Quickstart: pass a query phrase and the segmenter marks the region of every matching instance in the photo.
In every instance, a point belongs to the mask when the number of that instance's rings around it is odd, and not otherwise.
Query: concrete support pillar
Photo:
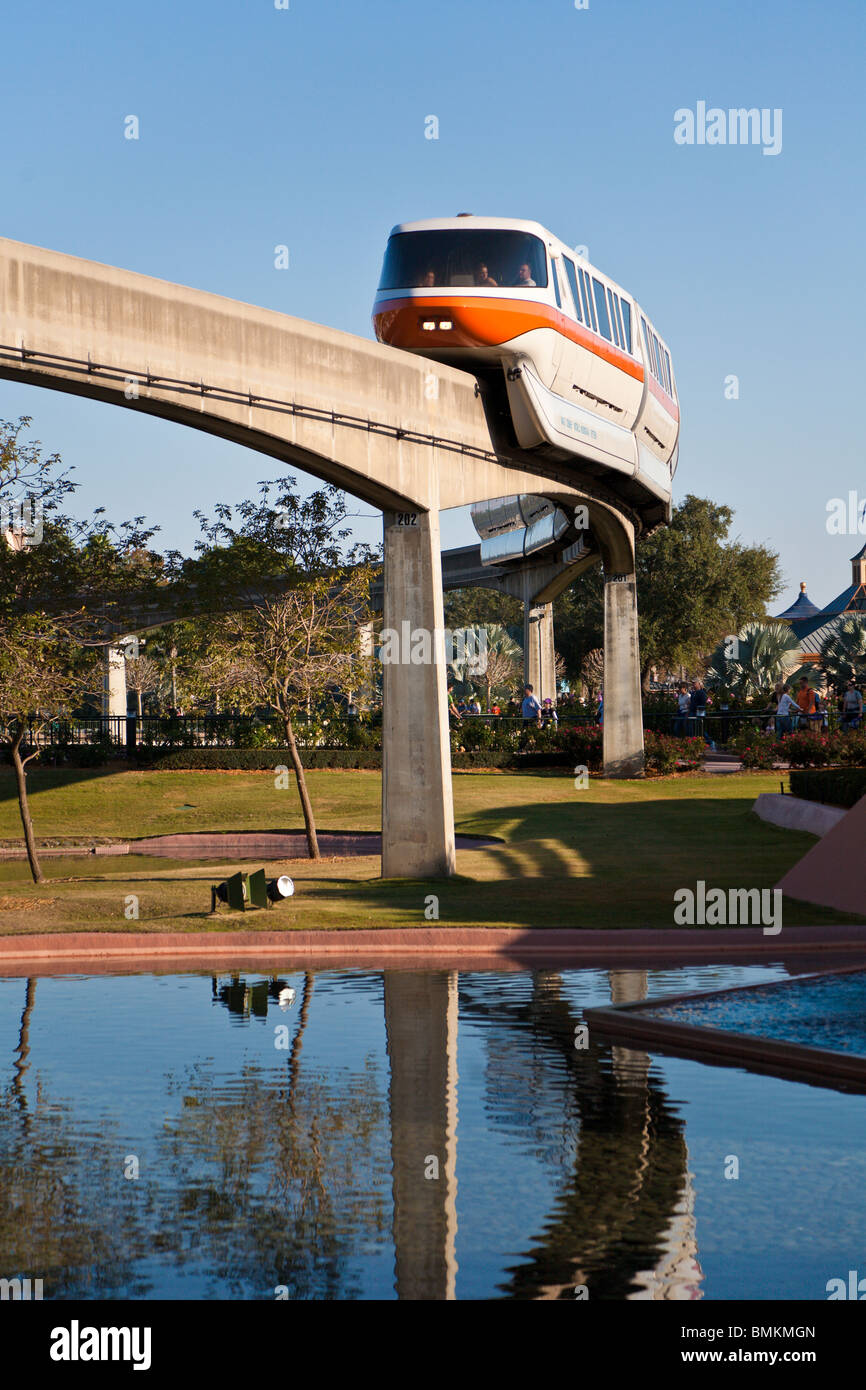
[[[638,633],[636,583],[634,574],[606,574],[604,587],[605,651],[604,683],[603,740],[604,773],[609,777],[640,777],[644,770],[644,753]]]
[[[604,772],[607,777],[634,777],[643,775],[644,765],[643,728],[636,582],[633,535],[623,526],[614,546],[603,547],[604,577],[604,635],[605,647],[603,733]]]
[[[546,697],[556,701],[556,688],[553,607],[552,603],[534,604],[524,598],[524,683],[532,685],[536,697],[541,704]]]
[[[108,646],[104,648],[103,663],[103,684],[102,711],[103,717],[126,717],[127,709],[127,699],[125,657],[125,648],[117,646]]]
[[[426,513],[384,513],[383,724],[382,841],[382,877],[429,878],[451,876],[456,869],[444,637],[439,516],[437,508]]]
[[[384,978],[385,1017],[390,1068],[390,1099],[396,1286],[399,1299],[448,1300],[455,1298],[456,1266],[456,1160],[458,986],[457,972],[385,971]]]

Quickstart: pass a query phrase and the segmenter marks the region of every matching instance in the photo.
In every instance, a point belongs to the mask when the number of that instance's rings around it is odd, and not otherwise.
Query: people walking
[[[700,678],[696,678],[692,684],[692,688],[689,698],[690,731],[691,736],[704,736],[704,718],[706,713],[707,699],[707,693]]]
[[[852,731],[859,728],[863,713],[863,697],[852,678],[847,683],[842,700],[842,719],[841,728],[845,731]]]
[[[796,697],[796,702],[799,709],[798,728],[803,729],[814,728],[817,714],[817,705],[816,696],[809,684],[808,676],[803,675],[800,679]]]
[[[534,694],[532,685],[525,685],[524,696],[521,707],[524,730],[531,724],[538,724],[541,708],[539,703]]]
[[[679,687],[676,699],[677,712],[673,720],[673,736],[681,735],[685,732],[687,721],[690,711],[690,698],[686,684],[682,683]]]
[[[781,689],[775,713],[775,729],[777,736],[781,737],[792,732],[794,727],[794,718],[799,719],[799,707],[796,701],[791,698],[788,685],[784,684]]]

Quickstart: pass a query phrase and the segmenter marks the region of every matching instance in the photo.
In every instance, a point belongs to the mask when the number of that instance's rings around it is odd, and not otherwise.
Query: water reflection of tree
[[[485,1017],[488,1054],[488,1107],[494,1123],[522,1127],[540,1161],[557,1169],[562,1179],[547,1221],[520,1263],[511,1268],[501,1291],[510,1298],[572,1297],[575,1284],[586,1284],[590,1298],[622,1299],[635,1292],[635,1275],[655,1266],[666,1248],[666,1237],[685,1191],[687,1159],[683,1125],[660,1086],[657,1074],[635,1053],[630,1064],[614,1066],[611,1046],[590,1042],[585,1051],[574,1048],[574,1034],[581,1017],[559,993],[559,976],[537,973],[532,996],[475,994],[467,981],[461,996],[462,1018]],[[563,1110],[563,1071],[572,1085]]]
[[[72,1108],[53,1101],[38,1082],[29,1096],[25,1076],[32,1063],[30,1052],[30,1026],[36,998],[36,981],[28,978],[11,1080],[0,1095],[0,1276],[43,1279],[45,1299],[145,1297],[148,1281],[134,1276],[132,1267],[139,1253],[149,1248],[145,1232],[152,1212],[151,1194],[122,1177],[122,1144],[101,1124],[85,1131],[74,1120]]]
[[[205,1275],[236,1296],[273,1298],[276,1287],[287,1286],[289,1299],[347,1298],[359,1295],[363,1289],[349,1262],[390,1239],[389,1167],[382,1082],[374,1058],[368,1057],[359,1068],[331,1076],[319,1070],[301,1074],[300,1055],[313,986],[313,975],[306,976],[297,1029],[284,1068],[277,1073],[256,1063],[247,1064],[238,1076],[224,1082],[201,1067],[191,1068],[181,1084],[184,1111],[167,1129],[161,1144],[163,1163],[183,1232],[162,1231],[159,1244],[180,1264],[189,1263],[188,1244],[195,1246],[194,1261]]]

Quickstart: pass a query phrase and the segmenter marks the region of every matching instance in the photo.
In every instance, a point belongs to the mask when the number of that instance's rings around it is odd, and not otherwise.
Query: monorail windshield
[[[475,229],[441,230],[398,233],[390,238],[386,251],[379,290],[450,287],[519,288],[546,287],[548,282],[545,245],[539,237],[520,231]]]

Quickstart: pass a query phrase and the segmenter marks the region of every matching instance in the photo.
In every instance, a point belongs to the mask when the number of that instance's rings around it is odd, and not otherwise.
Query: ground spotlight
[[[267,881],[267,895],[271,902],[276,903],[294,895],[294,884],[292,879],[286,875]]]
[[[233,910],[245,910],[249,894],[246,875],[239,872],[218,884],[211,884],[211,911],[215,913],[218,902],[226,904]]]
[[[285,875],[267,881],[264,868],[248,874],[240,872],[219,883],[211,885],[211,913],[216,911],[219,902],[236,911],[244,911],[250,908],[268,908],[294,895],[294,882],[289,876]]]

